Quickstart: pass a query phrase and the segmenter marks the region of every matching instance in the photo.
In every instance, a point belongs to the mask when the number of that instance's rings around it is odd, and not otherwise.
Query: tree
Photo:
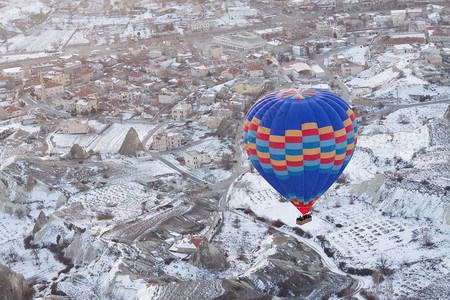
[[[220,165],[226,170],[230,170],[232,166],[232,161],[233,159],[231,154],[229,153],[227,153],[223,155],[221,161],[220,160]]]

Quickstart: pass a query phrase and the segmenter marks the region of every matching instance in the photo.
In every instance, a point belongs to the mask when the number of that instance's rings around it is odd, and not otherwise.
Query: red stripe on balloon
[[[312,155],[303,155],[304,159],[304,160],[308,161],[312,161],[320,159],[320,153]]]
[[[328,164],[334,162],[335,157],[331,157],[329,158],[322,158],[320,161],[321,164]]]
[[[302,137],[288,136],[285,137],[285,142],[288,143],[302,143]]]
[[[347,136],[345,135],[341,135],[343,136],[337,137],[335,138],[335,142],[338,143],[345,142],[347,140]]]
[[[265,133],[258,132],[256,138],[260,140],[268,141],[269,139],[269,135],[267,134],[263,134]]]
[[[272,165],[273,169],[279,171],[285,171],[287,170],[287,166],[280,166]]]
[[[289,161],[288,159],[287,164],[288,166],[293,167],[299,167],[304,165],[303,159],[302,161]]]
[[[320,137],[320,141],[322,141],[332,139],[334,138],[334,132],[330,132],[330,133],[321,134]]]
[[[280,142],[269,142],[269,148],[281,149],[285,149],[285,144]]]
[[[312,136],[317,135],[319,134],[318,129],[304,129],[306,130],[302,130],[302,135],[305,136]]]

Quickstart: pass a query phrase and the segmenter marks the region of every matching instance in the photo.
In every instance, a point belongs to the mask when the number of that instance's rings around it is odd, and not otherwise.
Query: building
[[[49,81],[45,83],[44,82],[45,98],[55,98],[63,96],[65,92],[64,86],[63,84],[50,81]],[[39,98],[43,98],[42,85],[38,85],[33,89],[35,89],[35,93]]]
[[[21,120],[22,125],[27,125],[38,124],[39,120],[38,116],[35,114],[31,115],[28,115],[22,116],[22,122]]]
[[[323,21],[317,21],[316,24],[316,30],[319,34],[328,35],[331,27],[336,26],[336,22],[335,21],[331,21],[325,20]]]
[[[2,70],[2,75],[4,76],[8,76],[14,78],[14,80],[20,80],[24,78],[25,77],[25,73],[22,67],[15,67],[13,68],[7,68]]]
[[[414,48],[411,45],[407,44],[401,44],[399,45],[394,45],[393,49],[393,53],[398,54],[406,53],[410,53],[414,52]]]
[[[216,36],[213,38],[213,42],[217,45],[221,46],[224,48],[232,49],[242,51],[257,51],[263,49],[265,45],[265,40],[258,36],[252,33],[248,32],[239,32],[226,35]]]
[[[90,113],[94,110],[96,111],[98,108],[98,103],[97,99],[92,99],[84,100],[84,99],[76,102],[75,107],[77,114],[81,114],[85,113],[86,114]]]
[[[219,126],[223,118],[224,117],[214,116],[209,116],[206,120],[206,126],[210,129],[217,129]]]
[[[110,91],[109,96],[110,100],[118,100],[122,102],[126,102],[128,103],[133,101],[133,94],[131,91],[113,90],[115,91]]]
[[[249,76],[252,77],[260,77],[264,76],[264,73],[263,68],[257,65],[253,66],[248,67]]]
[[[211,158],[208,154],[194,150],[190,151],[184,152],[185,165],[191,168],[197,168],[201,167],[201,165],[211,162]]]
[[[192,68],[191,69],[191,75],[195,77],[203,77],[207,76],[208,72],[209,72],[209,68],[203,65],[199,66],[196,66]]]
[[[181,134],[180,134],[176,132],[169,132],[167,133],[160,133],[154,136],[153,139],[153,148],[158,151],[164,151],[181,147]]]
[[[247,7],[232,7],[228,8],[228,14],[230,19],[241,19],[249,17],[256,17],[258,14],[257,10]]]
[[[9,106],[0,107],[0,119],[3,120],[11,119],[17,117],[19,117],[23,115],[23,111],[18,107],[14,105],[7,105]]]
[[[363,86],[365,87],[353,87],[350,93],[350,98],[351,98],[353,102],[353,100],[358,99],[365,95],[372,93],[372,89],[371,87],[367,87]]]
[[[86,134],[89,130],[89,124],[88,119],[70,119],[65,126],[61,129],[62,133],[67,134]]]
[[[244,94],[253,94],[260,93],[262,90],[264,86],[264,79],[260,77],[248,77],[250,78],[237,81],[234,86],[234,90],[237,92]]]
[[[336,25],[334,26],[330,26],[328,30],[328,35],[334,38],[338,38],[339,39],[345,36],[346,32],[346,27],[343,25]]]
[[[191,31],[209,31],[211,26],[210,25],[210,21],[208,20],[196,20],[191,23]]]
[[[186,119],[192,112],[192,106],[191,104],[181,103],[183,104],[179,104],[172,108],[172,118],[177,119]]]
[[[401,26],[405,24],[406,14],[406,10],[392,10],[391,12],[392,22],[394,26]]]
[[[14,85],[14,78],[10,76],[2,76],[4,77],[0,77],[0,89],[4,88],[5,89],[12,89]]]
[[[426,36],[429,43],[440,43],[449,42],[450,40],[450,30],[449,28],[441,27],[428,27],[426,31]]]
[[[341,73],[343,77],[353,76],[363,71],[364,69],[364,68],[361,64],[349,61],[348,61],[341,64]]]
[[[162,104],[170,104],[176,102],[179,98],[178,92],[164,91],[158,95],[158,102]]]

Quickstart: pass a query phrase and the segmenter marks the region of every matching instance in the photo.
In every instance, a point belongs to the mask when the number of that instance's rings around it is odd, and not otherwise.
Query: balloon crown
[[[290,89],[286,91],[284,91],[282,92],[281,97],[288,99],[297,100],[310,98],[315,96],[317,94],[313,91],[308,89]]]

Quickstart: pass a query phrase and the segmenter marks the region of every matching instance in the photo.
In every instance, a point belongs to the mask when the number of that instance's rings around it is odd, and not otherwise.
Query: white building
[[[210,21],[208,20],[196,20],[191,23],[191,31],[209,31],[210,29]]]
[[[205,77],[208,73],[209,72],[209,68],[203,65],[199,65],[201,66],[196,66],[192,68],[191,69],[191,75],[197,77]]]
[[[181,103],[183,104],[179,104],[172,108],[172,118],[177,119],[184,119],[188,117],[192,112],[192,106],[191,104]]]
[[[209,116],[206,120],[206,126],[210,129],[215,129],[219,127],[220,123],[224,117],[218,116]]]
[[[341,64],[341,73],[343,77],[353,76],[363,71],[364,69],[364,68],[361,64],[353,62],[348,61]]]
[[[12,77],[16,80],[19,80],[24,78],[25,74],[24,70],[20,67],[16,67],[12,68],[7,68],[2,71],[3,76],[8,76]]]
[[[97,99],[91,99],[87,100],[80,100],[76,102],[75,106],[77,114],[88,113],[95,109],[96,111],[98,108]]]
[[[190,151],[184,152],[185,165],[191,168],[198,168],[203,164],[209,163],[211,162],[211,158],[208,154],[194,150]]]
[[[70,119],[66,125],[66,126],[62,128],[62,133],[67,134],[86,134],[89,130],[89,126],[88,119]]]
[[[394,45],[393,47],[393,51],[395,54],[410,53],[414,52],[415,49],[409,44],[401,44],[399,45]]]
[[[258,14],[257,10],[251,8],[245,7],[229,7],[228,10],[229,18],[232,19],[242,19],[248,17],[256,17]]]
[[[237,50],[246,51],[250,50],[255,51],[260,50],[264,48],[266,43],[264,39],[252,33],[248,32],[238,32],[226,35],[216,36],[213,39],[215,44],[224,47],[222,48],[227,48]]]
[[[394,26],[400,26],[404,25],[406,16],[406,10],[392,10],[391,13],[392,21]]]
[[[154,136],[153,141],[153,148],[158,151],[164,151],[181,147],[181,134],[180,134],[176,132],[169,132],[167,133],[160,133]]]
[[[177,92],[174,92],[167,91],[160,93],[158,96],[158,102],[162,104],[170,104],[176,102],[179,98],[179,96]]]
[[[65,91],[64,89],[64,85],[63,84],[49,81],[49,82],[44,83],[45,91],[45,97],[49,98],[53,98],[63,96]],[[34,89],[35,89],[35,94],[42,98],[42,89],[41,85],[37,85]]]

